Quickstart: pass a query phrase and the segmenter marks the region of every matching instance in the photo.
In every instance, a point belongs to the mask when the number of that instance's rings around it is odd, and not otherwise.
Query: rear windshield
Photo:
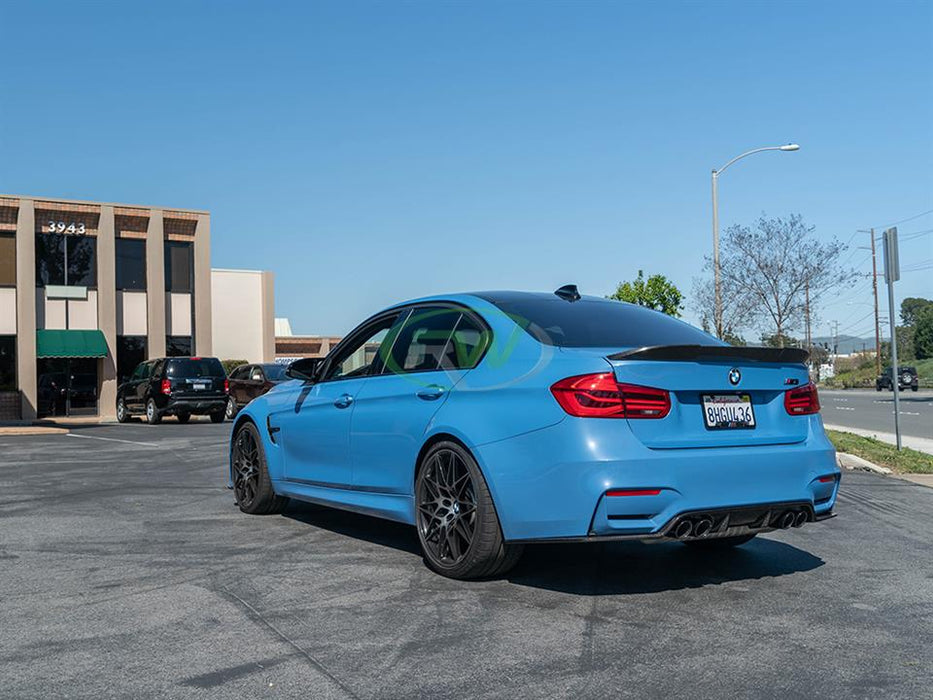
[[[274,364],[267,364],[262,367],[266,377],[269,381],[279,381],[287,378],[285,374],[286,366]]]
[[[174,358],[167,361],[166,370],[166,376],[173,378],[188,378],[211,377],[224,378],[226,374],[220,361],[215,358]]]
[[[648,346],[681,345],[719,345],[723,343],[703,331],[662,313],[638,306],[615,301],[587,298],[570,303],[559,298],[526,294],[482,296],[497,306],[537,339],[545,344],[564,347],[626,348]]]

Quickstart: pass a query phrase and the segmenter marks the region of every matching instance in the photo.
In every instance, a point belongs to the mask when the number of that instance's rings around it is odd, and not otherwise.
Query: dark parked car
[[[918,391],[919,385],[918,375],[915,367],[909,366],[898,366],[898,386],[901,391],[909,388],[913,391]],[[876,378],[876,390],[881,391],[885,389],[893,391],[892,371],[892,367],[887,367],[883,371],[880,377]]]
[[[229,375],[229,395],[226,410],[226,417],[232,419],[236,416],[240,409],[254,399],[264,394],[276,385],[288,379],[285,373],[286,366],[274,364],[244,364],[235,368]]]
[[[173,415],[182,423],[187,422],[191,415],[209,415],[213,423],[223,422],[228,396],[228,381],[222,365],[217,358],[183,357],[172,357],[146,361],[137,366],[132,376],[118,388],[116,412],[118,421],[122,423],[127,421],[132,414],[143,414],[149,424],[159,423],[164,415]]]

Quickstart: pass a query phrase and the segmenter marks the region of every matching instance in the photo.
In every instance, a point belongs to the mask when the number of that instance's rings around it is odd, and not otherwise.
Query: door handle
[[[423,400],[432,401],[438,399],[444,394],[446,390],[444,387],[437,385],[431,385],[418,391],[416,395]]]
[[[343,394],[337,398],[334,402],[334,406],[338,408],[346,408],[350,406],[353,402],[353,397],[348,394]]]

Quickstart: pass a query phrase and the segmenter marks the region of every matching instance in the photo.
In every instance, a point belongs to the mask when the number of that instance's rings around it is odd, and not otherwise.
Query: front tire
[[[696,547],[700,549],[715,550],[720,550],[733,548],[744,544],[752,540],[757,535],[753,534],[739,535],[735,536],[695,540],[685,540],[683,544]]]
[[[439,574],[456,579],[472,579],[493,577],[504,573],[516,564],[521,555],[522,546],[505,544],[492,498],[479,467],[470,453],[456,442],[444,441],[436,444],[426,453],[419,466],[416,482],[417,531],[426,564]]]
[[[125,403],[124,399],[122,397],[118,399],[116,409],[116,418],[119,423],[124,423],[128,422],[129,418],[129,414],[127,409]]]
[[[151,425],[160,424],[162,417],[155,404],[154,399],[150,398],[147,402],[146,407],[146,421]]]
[[[236,502],[241,511],[245,513],[261,515],[279,513],[284,510],[289,498],[276,495],[272,487],[260,435],[254,424],[246,421],[238,430],[234,438],[231,454],[231,465]]]

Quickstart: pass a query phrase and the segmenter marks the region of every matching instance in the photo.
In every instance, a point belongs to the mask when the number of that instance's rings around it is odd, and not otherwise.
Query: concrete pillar
[[[206,214],[200,214],[197,220],[193,250],[194,284],[194,330],[194,347],[193,352],[202,356],[209,356],[213,354],[212,345],[212,316],[210,250],[210,216]]]
[[[36,234],[35,221],[35,202],[30,199],[21,199],[19,203],[16,232],[17,332],[17,380],[21,395],[21,416],[23,420],[34,420],[37,416],[37,369],[36,354],[37,350],[36,319],[35,238]]]
[[[274,299],[274,273],[270,271],[262,271],[262,306],[261,321],[262,343],[262,362],[269,363],[274,362],[275,358]]]
[[[99,397],[99,412],[101,417],[107,419],[115,418],[115,407],[117,383],[116,362],[116,291],[115,268],[116,261],[114,216],[113,205],[102,205],[98,227],[97,250],[98,326],[105,338],[109,354],[101,360],[101,387]]]
[[[163,212],[159,209],[152,209],[150,213],[147,231],[146,247],[148,337],[147,346],[149,359],[164,357],[166,352],[166,323],[164,265],[164,237]]]

